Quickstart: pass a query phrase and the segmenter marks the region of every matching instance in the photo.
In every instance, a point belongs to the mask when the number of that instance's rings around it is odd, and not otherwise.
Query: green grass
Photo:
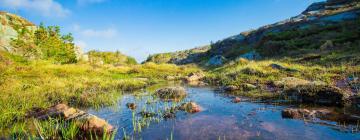
[[[356,65],[344,64],[340,66],[336,65],[328,66],[313,64],[311,62],[303,63],[297,63],[292,59],[278,59],[276,60],[248,61],[242,62],[236,62],[238,61],[231,62],[222,67],[212,70],[208,76],[207,80],[214,83],[217,81],[222,85],[240,85],[244,83],[257,84],[263,85],[272,83],[286,77],[296,77],[302,79],[313,81],[322,81],[328,84],[332,85],[336,85],[336,81],[342,80],[352,76],[360,74],[360,66]],[[284,67],[289,68],[296,71],[289,71],[274,69],[269,64],[278,64]]]
[[[69,64],[57,65],[47,61],[28,61],[24,62],[12,58],[13,56],[3,52],[0,52],[0,80],[0,115],[0,129],[7,129],[12,127],[16,124],[25,122],[30,118],[26,118],[27,112],[34,108],[45,108],[60,103],[66,103],[71,106],[80,108],[87,107],[97,108],[105,106],[115,105],[124,91],[136,90],[157,83],[164,82],[167,75],[179,75],[184,76],[194,71],[198,71],[197,68],[186,66],[178,66],[171,64],[162,64],[148,63],[141,65],[125,65],[121,66],[107,65],[92,65],[87,63]]]

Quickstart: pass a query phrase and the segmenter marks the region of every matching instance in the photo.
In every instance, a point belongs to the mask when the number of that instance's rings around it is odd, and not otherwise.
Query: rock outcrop
[[[325,85],[300,85],[295,87],[287,89],[284,91],[285,95],[286,95],[297,101],[305,103],[312,103],[328,105],[335,105],[342,106],[347,104],[351,104],[348,102],[349,96],[350,98],[349,94],[342,90],[336,87]]]
[[[340,106],[350,104],[349,99],[350,95],[346,92],[342,90],[339,88],[332,86],[320,81],[310,81],[297,78],[293,77],[287,77],[279,81],[274,82],[275,86],[282,89],[283,90],[283,94],[288,97],[288,98],[299,102],[308,103],[312,103],[328,105],[338,105]]]
[[[334,111],[336,110],[325,108],[312,108],[308,109],[296,108],[288,108],[283,110],[282,111],[282,117],[285,118],[294,119],[309,120],[311,120],[309,121],[318,119],[332,121],[352,123],[357,123],[360,119],[360,117],[358,116],[351,115],[338,112]]]
[[[174,53],[170,53],[171,60],[167,63],[184,64],[194,63],[198,64],[205,65],[211,60],[219,60],[219,56],[225,57],[229,61],[239,58],[245,58],[251,60],[267,57],[268,54],[263,54],[263,51],[270,52],[268,47],[261,43],[268,42],[269,46],[280,47],[275,40],[266,40],[267,35],[290,31],[307,29],[311,27],[321,25],[321,26],[332,25],[346,21],[353,21],[359,18],[360,12],[360,2],[357,0],[328,0],[324,2],[318,2],[311,5],[303,12],[296,16],[268,25],[263,26],[257,29],[243,32],[237,35],[232,36],[211,44],[203,49],[196,48],[194,49]],[[280,54],[277,50],[276,53],[272,53],[268,56],[276,56]],[[300,46],[296,46],[296,48],[301,48],[309,46],[308,44]],[[327,39],[337,39],[336,38],[324,38]],[[319,40],[317,41],[321,42],[324,40]],[[296,52],[296,50],[290,50]]]
[[[6,12],[2,12],[0,10],[0,50],[4,50],[9,52],[13,52],[15,50],[14,49],[11,45],[11,40],[17,38],[18,36],[18,30],[23,29],[25,29],[31,32],[34,32],[37,28],[34,24],[21,17],[14,14],[11,14]]]
[[[65,104],[58,104],[56,105],[44,110],[37,109],[36,111],[30,112],[28,114],[29,117],[33,117],[42,120],[52,118],[57,118],[62,119],[66,121],[73,121],[80,129],[86,133],[90,133],[100,135],[111,133],[114,131],[114,127],[108,123],[104,120],[94,115],[88,113],[84,111],[70,107]]]

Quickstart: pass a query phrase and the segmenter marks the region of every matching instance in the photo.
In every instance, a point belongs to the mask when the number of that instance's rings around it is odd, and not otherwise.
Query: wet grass
[[[68,140],[83,139],[100,140],[98,139],[107,140],[111,140],[115,139],[116,130],[115,132],[110,134],[98,135],[94,132],[90,132],[90,134],[85,133],[81,131],[76,122],[72,121],[65,121],[60,119],[56,119],[50,118],[48,120],[44,120],[42,121],[34,119],[29,120],[25,123],[19,123],[17,124],[11,129],[10,136],[11,139],[49,139]]]
[[[46,61],[29,61],[25,63],[9,59],[5,61],[0,61],[0,107],[0,127],[1,133],[7,133],[10,129],[14,128],[19,124],[25,123],[29,118],[26,114],[34,108],[46,108],[59,103],[65,103],[73,107],[86,108],[100,108],[106,106],[116,105],[123,92],[137,90],[156,83],[160,83],[165,81],[165,77],[169,75],[186,75],[191,72],[199,70],[197,68],[167,64],[159,64],[149,63],[141,65],[118,66],[108,65],[93,65],[85,63],[71,64],[62,65],[52,64]],[[64,132],[62,135],[71,135],[73,134]],[[20,128],[15,128],[20,130]]]

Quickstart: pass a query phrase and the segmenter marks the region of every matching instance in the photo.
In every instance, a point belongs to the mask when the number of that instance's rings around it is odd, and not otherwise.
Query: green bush
[[[100,63],[104,64],[121,65],[132,65],[137,64],[136,60],[133,58],[125,55],[118,51],[114,52],[103,52],[92,50],[93,51],[89,51],[88,54],[90,62],[91,63],[95,64]]]

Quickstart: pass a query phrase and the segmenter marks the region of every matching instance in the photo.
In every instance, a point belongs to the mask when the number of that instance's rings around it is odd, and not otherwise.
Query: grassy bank
[[[359,93],[359,85],[357,80],[353,79],[360,76],[360,66],[351,64],[331,65],[326,66],[324,65],[318,65],[311,62],[301,63],[296,62],[296,60],[292,59],[263,60],[259,61],[251,61],[244,59],[238,59],[238,60],[230,62],[224,66],[210,71],[207,77],[207,81],[213,84],[216,84],[221,86],[232,85],[240,86],[244,84],[252,84],[258,86],[259,89],[265,90],[267,89],[276,82],[280,81],[284,78],[289,77],[294,77],[310,81],[320,81],[328,85],[335,86],[339,87],[346,91]],[[249,95],[257,97],[261,96],[257,91],[255,95],[252,91],[245,95]],[[276,66],[280,66],[282,68],[273,68]],[[267,93],[262,96],[269,96]]]
[[[129,91],[142,88],[148,85],[165,81],[165,77],[171,75],[186,75],[193,71],[197,71],[197,68],[182,66],[178,66],[170,64],[159,64],[149,63],[141,65],[126,65],[122,66],[106,65],[93,65],[88,63],[62,64],[64,65],[56,64],[46,61],[31,61],[23,60],[16,56],[5,53],[1,53],[0,58],[2,59],[0,67],[0,106],[2,106],[0,110],[0,124],[1,128],[6,128],[17,122],[21,122],[27,119],[26,114],[33,108],[45,108],[58,103],[66,103],[72,106],[81,107],[95,107],[107,106],[115,104],[123,91]]]

